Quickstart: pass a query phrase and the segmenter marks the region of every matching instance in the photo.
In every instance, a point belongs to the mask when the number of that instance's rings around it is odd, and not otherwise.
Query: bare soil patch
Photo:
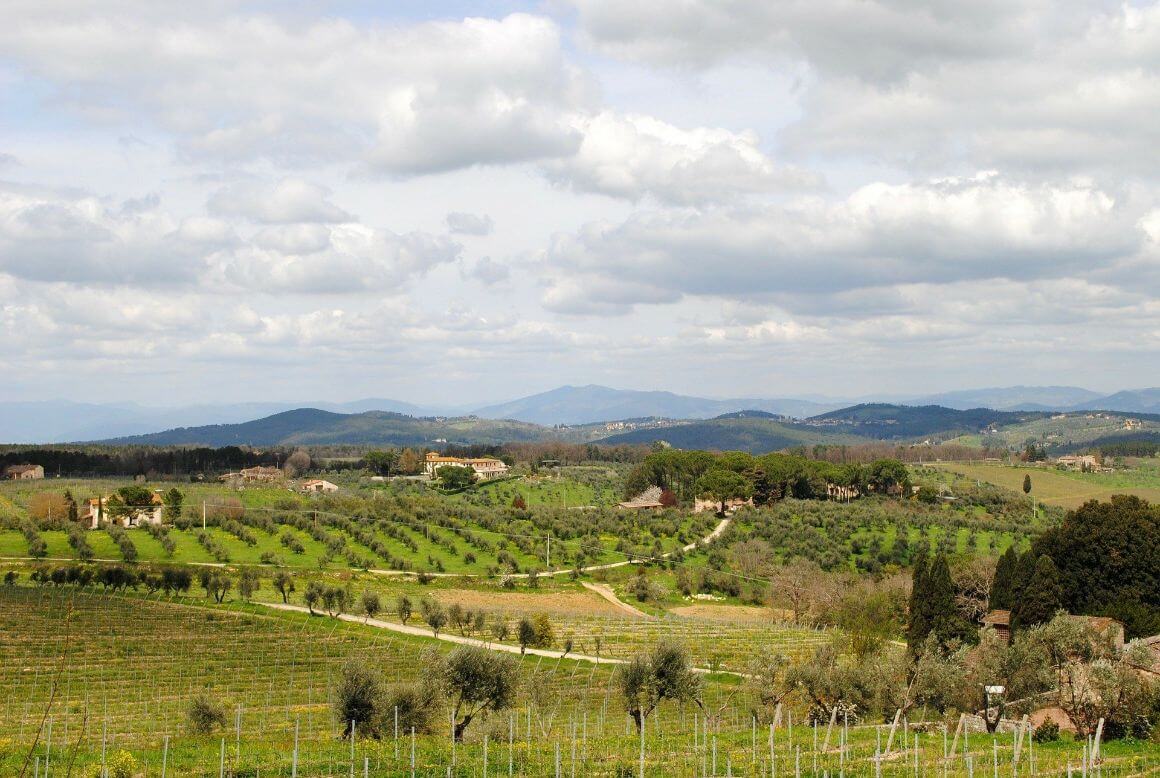
[[[790,615],[780,610],[766,607],[733,605],[727,604],[697,604],[669,609],[671,614],[682,617],[707,621],[725,622],[782,621]]]
[[[432,596],[445,605],[456,602],[468,609],[480,609],[491,612],[524,613],[544,613],[572,616],[602,615],[615,616],[623,615],[621,610],[595,593],[586,591],[533,593],[480,591],[468,589],[441,589],[432,591]]]

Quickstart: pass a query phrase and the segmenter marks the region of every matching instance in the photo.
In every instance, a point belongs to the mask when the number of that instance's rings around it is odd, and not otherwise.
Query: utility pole
[[[550,532],[547,536],[546,557],[546,568],[550,570],[550,547],[551,539]]]
[[[207,529],[206,528],[206,503],[203,499],[203,506],[202,504],[203,512],[202,510],[203,516],[203,530]]]

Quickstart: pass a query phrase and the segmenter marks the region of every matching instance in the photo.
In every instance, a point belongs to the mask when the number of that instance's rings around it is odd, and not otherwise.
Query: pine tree
[[[1050,621],[1058,610],[1062,609],[1062,597],[1063,593],[1058,570],[1050,557],[1045,554],[1037,558],[1032,577],[1012,609],[1011,626],[1013,631]]]
[[[1011,609],[1013,601],[1013,589],[1018,561],[1018,555],[1012,545],[1001,555],[997,563],[989,598],[989,608],[994,609]]]
[[[929,599],[927,591],[928,587],[929,569],[926,545],[921,543],[914,560],[912,590],[908,604],[909,614],[907,634],[908,644],[912,653],[916,653],[930,631],[930,615],[928,607]]]

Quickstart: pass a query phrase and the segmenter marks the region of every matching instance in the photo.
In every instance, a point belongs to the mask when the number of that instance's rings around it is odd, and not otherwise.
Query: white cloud
[[[728,59],[760,59],[768,62],[803,57],[828,74],[853,74],[861,78],[894,80],[918,68],[931,68],[946,60],[974,60],[1017,49],[1036,18],[1035,11],[1047,4],[982,0],[968,4],[944,0],[917,3],[904,0],[788,0],[772,3],[755,0],[685,0],[677,4],[663,0],[638,0],[629,4],[613,0],[569,0],[578,11],[581,34],[588,43],[614,56],[676,67],[706,67]]]
[[[259,223],[278,224],[301,222],[334,223],[354,221],[354,217],[329,201],[330,192],[325,188],[300,179],[285,179],[273,184],[249,181],[235,184],[221,189],[212,195],[208,202],[208,210],[215,215],[230,217],[244,217]]]
[[[143,208],[137,203],[119,207],[89,194],[11,186],[0,187],[0,273],[36,281],[155,287],[168,285],[272,293],[325,293],[374,292],[385,296],[399,293],[405,285],[439,265],[456,261],[461,247],[450,239],[417,231],[399,234],[349,221],[339,224],[298,223],[269,225],[248,237],[239,234],[233,222],[199,215],[180,219],[154,206]],[[324,217],[340,212],[318,199],[281,198],[275,194],[270,200],[234,198],[216,211],[271,221]]]
[[[156,210],[124,209],[85,193],[59,191],[16,185],[2,185],[0,189],[0,271],[21,278],[49,281],[66,280],[77,282],[133,282],[151,286],[188,282],[196,276],[199,266],[200,238],[212,238],[190,225],[188,230],[170,215]]]
[[[511,274],[509,266],[495,261],[485,256],[474,263],[468,268],[464,269],[462,273],[463,277],[473,279],[478,281],[486,286],[491,286],[509,279]]]
[[[491,217],[485,214],[481,215],[459,212],[449,212],[446,217],[446,221],[449,231],[453,234],[457,234],[477,236],[485,236],[491,234],[494,230],[495,225]]]
[[[826,299],[839,292],[922,282],[939,284],[971,279],[1002,278],[1021,280],[1063,277],[1109,266],[1136,253],[1142,240],[1133,207],[1090,185],[1026,186],[989,175],[904,185],[872,184],[858,189],[842,202],[807,199],[783,205],[637,213],[622,223],[589,223],[574,234],[558,235],[545,255],[546,306],[565,312],[625,310],[635,303],[671,302],[685,296],[718,296],[732,298],[811,296]]]
[[[588,86],[562,54],[559,29],[547,18],[515,13],[500,20],[477,18],[393,26],[331,18],[304,22],[250,14],[180,14],[171,20],[130,9],[91,8],[66,12],[26,5],[13,11],[0,33],[6,57],[28,74],[60,86],[55,103],[126,120],[141,110],[176,137],[187,154],[230,160],[262,158],[292,164],[319,161],[356,162],[370,170],[403,175],[450,170],[480,164],[507,163],[569,153],[579,141],[561,117],[586,103]]]
[[[662,201],[682,204],[726,200],[740,195],[789,188],[815,187],[821,183],[817,175],[778,166],[759,149],[757,135],[712,128],[682,129],[648,116],[636,115],[623,116],[607,111],[594,116],[577,118],[576,125],[584,138],[576,155],[545,163],[550,178],[581,191],[595,192],[637,200],[649,193]]]
[[[371,292],[387,295],[398,294],[406,283],[425,274],[439,265],[452,263],[458,258],[460,246],[447,238],[416,232],[400,235],[355,224],[331,226],[325,240],[298,246],[294,245],[294,236],[284,236],[286,240],[272,248],[262,246],[261,240],[233,251],[217,253],[209,257],[209,284],[244,290],[324,294]],[[287,252],[286,248],[303,250]]]

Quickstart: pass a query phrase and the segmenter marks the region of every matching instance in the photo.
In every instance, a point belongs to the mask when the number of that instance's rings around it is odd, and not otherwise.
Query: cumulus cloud
[[[113,285],[207,287],[265,292],[328,293],[372,291],[386,295],[398,293],[405,284],[439,265],[457,261],[461,247],[449,238],[420,232],[401,234],[348,221],[338,224],[300,223],[272,224],[250,235],[241,234],[234,223],[218,217],[192,216],[181,219],[155,207],[142,208],[138,203],[115,205],[92,195],[9,185],[0,188],[0,273],[27,280]],[[273,198],[266,202],[238,197],[216,211],[266,221],[274,221],[325,217],[341,213],[317,199]]]
[[[131,282],[151,286],[189,282],[197,276],[201,251],[228,238],[225,234],[203,228],[207,225],[183,224],[168,214],[150,208],[122,207],[88,194],[8,184],[0,186],[0,272],[24,279],[111,283]]]
[[[290,235],[288,244],[265,247],[258,240],[233,251],[214,254],[209,259],[211,283],[240,289],[325,294],[360,292],[377,292],[387,295],[398,293],[404,284],[427,273],[438,265],[452,263],[458,258],[460,246],[446,237],[414,232],[401,235],[354,224],[329,227],[329,235],[315,243],[307,243],[302,251],[287,252],[285,248],[296,248]]]
[[[724,129],[704,128],[683,129],[651,117],[640,115],[620,115],[606,111],[594,116],[578,118],[575,123],[584,138],[576,155],[545,163],[550,178],[581,191],[596,192],[636,200],[649,193],[661,201],[685,204],[729,199],[738,195],[788,188],[814,187],[821,182],[817,175],[789,168],[780,168],[758,148],[758,139],[754,133],[735,133]]]
[[[481,215],[459,212],[447,213],[446,222],[451,233],[476,236],[485,236],[492,233],[495,225],[491,217],[485,214]]]
[[[345,222],[354,221],[354,217],[329,201],[330,192],[326,188],[298,179],[284,179],[274,184],[249,181],[236,184],[223,188],[212,195],[207,203],[208,210],[215,215],[230,217],[243,217],[257,222],[271,224],[283,224],[297,222]]]
[[[486,256],[473,263],[469,268],[465,268],[462,272],[463,277],[473,279],[489,286],[508,280],[511,274],[509,266],[495,261]]]
[[[1017,49],[1035,19],[1032,10],[1045,4],[984,0],[972,3],[939,2],[914,3],[891,0],[788,0],[774,4],[757,0],[688,0],[680,3],[652,0],[625,3],[614,0],[569,0],[578,12],[581,33],[586,43],[615,56],[667,66],[706,67],[731,58],[774,60],[802,57],[827,73],[893,81],[918,68],[934,67],[947,60],[972,61]]]
[[[672,302],[686,295],[734,297],[817,295],[919,282],[948,283],[968,279],[1005,278],[1024,281],[1087,272],[1133,255],[1143,239],[1134,207],[1090,185],[1029,186],[988,175],[896,186],[882,183],[864,186],[839,203],[807,198],[790,204],[638,213],[621,223],[590,222],[575,233],[556,236],[545,257],[547,307],[575,313],[587,306],[623,311],[636,303]]]
[[[178,138],[186,154],[236,160],[262,158],[297,164],[315,161],[358,162],[370,170],[402,175],[442,171],[482,164],[514,162],[568,153],[579,141],[561,117],[589,101],[586,80],[563,57],[558,27],[549,19],[518,13],[499,19],[473,18],[395,26],[332,18],[296,23],[265,15],[180,13],[170,20],[132,8],[69,10],[25,4],[12,10],[0,36],[7,57],[27,73],[60,87],[57,104],[125,116],[141,110]]]

